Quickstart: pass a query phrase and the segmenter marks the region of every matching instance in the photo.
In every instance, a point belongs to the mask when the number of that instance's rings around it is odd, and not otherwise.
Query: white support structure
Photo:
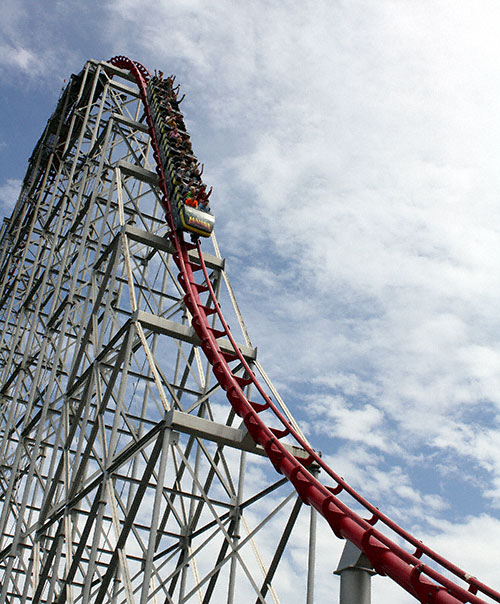
[[[33,153],[18,204],[0,234],[0,603],[67,603],[279,602],[280,565],[293,541],[301,504],[292,486],[263,459],[264,449],[255,445],[232,410],[200,350],[180,288],[160,198],[148,130],[138,92],[127,73],[108,64],[89,61],[81,73],[73,76]],[[214,238],[214,250],[203,253],[211,283],[234,328],[234,335],[247,362],[259,373],[256,349],[251,346]],[[311,551],[309,569],[304,568],[291,597],[285,589],[287,603],[312,601],[314,555]],[[295,457],[308,459],[303,450],[287,445]],[[229,340],[219,340],[222,351],[232,352]],[[276,397],[274,387],[267,381],[270,394]],[[189,251],[196,264],[197,251]]]

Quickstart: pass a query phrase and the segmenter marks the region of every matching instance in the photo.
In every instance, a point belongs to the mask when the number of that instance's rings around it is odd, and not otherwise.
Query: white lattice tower
[[[312,602],[315,516],[299,518],[302,502],[286,479],[276,474],[223,396],[191,325],[172,255],[175,251],[169,241],[148,130],[136,85],[128,73],[109,64],[89,61],[81,73],[72,77],[33,154],[18,203],[1,230],[0,341],[0,538],[0,602],[127,602],[278,602],[280,586],[290,602]],[[214,239],[211,253],[202,253],[213,289],[232,314],[240,351],[271,393],[274,389],[261,369],[234,300],[222,259]],[[310,539],[309,562],[295,586],[280,585],[280,564],[298,521],[302,539]],[[232,344],[221,336],[220,349],[230,355]],[[300,448],[288,446],[298,459],[309,457]],[[197,250],[189,251],[193,264],[200,264]],[[243,367],[234,367],[234,374],[245,378]]]

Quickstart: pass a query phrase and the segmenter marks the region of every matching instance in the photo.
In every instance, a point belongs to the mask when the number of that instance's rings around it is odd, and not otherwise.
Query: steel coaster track
[[[376,571],[391,578],[419,601],[431,604],[484,603],[478,593],[500,603],[500,594],[464,571],[422,543],[381,512],[352,488],[328,466],[293,426],[267,394],[241,353],[230,331],[216,298],[203,257],[199,240],[195,245],[185,241],[183,233],[176,231],[151,112],[146,98],[146,87],[151,75],[144,66],[124,56],[116,56],[109,61],[113,66],[130,71],[138,85],[153,146],[159,183],[163,195],[162,204],[170,230],[169,237],[176,250],[173,257],[179,271],[178,280],[185,293],[184,302],[192,317],[191,324],[200,339],[203,352],[213,368],[213,372],[234,410],[243,420],[254,441],[263,447],[276,470],[286,476],[304,502],[314,507],[327,521],[337,537],[348,539],[368,557]],[[279,441],[286,436],[291,438],[310,455],[307,460],[295,458]],[[363,518],[337,497],[341,492],[347,493],[372,516],[368,519]],[[373,526],[378,523],[384,524],[414,550],[411,554]],[[318,466],[335,482],[335,487],[324,486],[307,468],[311,463]],[[270,428],[259,415],[263,411],[272,412],[279,421],[280,428]],[[264,402],[250,401],[242,389],[251,382]],[[222,352],[216,340],[223,336],[228,337],[235,353]],[[237,360],[245,369],[247,377],[235,376],[228,364]],[[222,330],[211,327],[208,316],[218,315]],[[198,249],[200,263],[189,260],[188,251]],[[443,574],[447,572],[468,585],[467,590]],[[441,572],[421,561],[422,556],[427,556]],[[211,307],[203,303],[199,295],[207,292]],[[200,278],[197,282],[194,273],[198,271]]]

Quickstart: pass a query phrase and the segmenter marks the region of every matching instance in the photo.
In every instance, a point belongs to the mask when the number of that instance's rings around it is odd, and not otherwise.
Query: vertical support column
[[[307,595],[306,604],[314,604],[314,588],[315,576],[316,550],[317,513],[316,509],[312,506],[310,506],[310,525],[309,540],[308,563],[307,588]]]
[[[376,574],[368,558],[353,544],[347,540],[338,567],[334,573],[340,576],[340,604],[371,604],[371,579],[372,575]]]
[[[311,504],[310,509],[309,540],[308,549],[307,585],[306,598],[306,604],[314,604],[315,567],[316,563],[316,547],[317,525],[317,511]],[[319,467],[314,466],[310,468],[312,474],[317,478],[319,474]]]

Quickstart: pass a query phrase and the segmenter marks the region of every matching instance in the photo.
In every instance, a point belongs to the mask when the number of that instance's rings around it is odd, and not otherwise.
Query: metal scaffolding
[[[176,275],[152,155],[150,138],[137,88],[128,73],[107,63],[89,61],[81,73],[72,76],[31,158],[19,201],[0,233],[0,603],[120,602],[278,602],[280,564],[298,521],[302,502],[289,482],[261,460],[265,449],[256,445],[224,397],[201,350]],[[270,392],[275,391],[260,367],[232,294],[224,264],[214,238],[212,253],[203,252],[213,288],[240,328],[240,350],[255,372],[261,374]],[[310,525],[308,564],[294,589],[298,602],[313,602],[315,522],[313,514]],[[230,342],[220,339],[221,350],[231,351]],[[294,456],[308,458],[302,450],[293,446]],[[189,252],[196,265],[197,250]]]

